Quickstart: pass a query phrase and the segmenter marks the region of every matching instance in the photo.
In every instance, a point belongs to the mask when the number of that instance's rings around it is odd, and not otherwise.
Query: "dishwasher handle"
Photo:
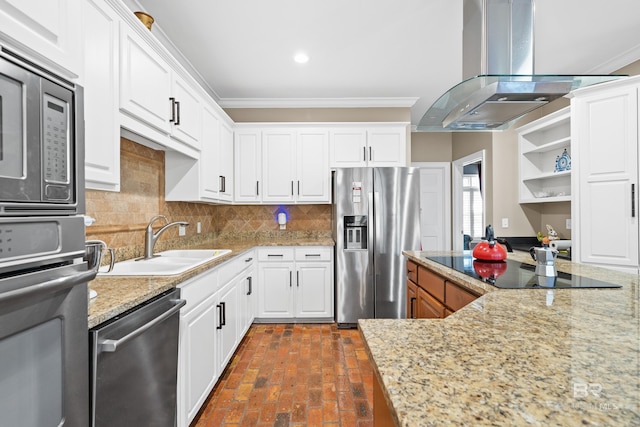
[[[170,317],[176,313],[186,304],[186,300],[180,299],[174,299],[170,301],[175,304],[173,307],[151,321],[121,338],[117,340],[107,339],[98,341],[98,349],[103,352],[115,352],[119,346],[143,333],[152,327]]]

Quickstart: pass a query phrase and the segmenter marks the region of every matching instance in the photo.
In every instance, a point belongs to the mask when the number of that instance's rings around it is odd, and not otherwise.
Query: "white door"
[[[262,174],[264,190],[262,196],[262,201],[266,203],[275,203],[290,202],[294,201],[295,185],[295,133],[289,130],[269,130],[263,132],[262,145],[263,160],[262,167]]]
[[[194,148],[200,149],[202,105],[197,91],[191,87],[180,77],[174,73],[172,83],[171,98],[173,98],[173,109],[170,113],[173,137]]]
[[[215,358],[216,350],[216,339],[215,326],[217,325],[218,317],[214,294],[182,318],[180,324],[180,356],[179,417],[178,426],[187,427],[194,418],[215,384],[219,374]]]
[[[242,130],[235,133],[234,149],[235,153],[235,169],[234,173],[235,181],[235,185],[234,198],[236,202],[253,203],[258,203],[261,199],[261,170],[262,166],[261,149],[261,135],[259,130]]]
[[[363,167],[367,165],[367,153],[366,149],[367,141],[367,134],[365,129],[339,129],[330,131],[329,137],[330,141],[330,168],[353,167]]]
[[[299,263],[296,263],[296,290],[295,317],[302,318],[327,318],[333,316],[332,280],[332,272],[331,263],[317,262]]]
[[[256,317],[261,318],[294,318],[293,303],[293,263],[289,262],[270,262],[259,264],[258,287],[258,312]]]
[[[86,188],[116,191],[120,191],[120,124],[118,92],[119,84],[119,35],[118,31],[120,19],[114,10],[102,0],[89,0],[82,3],[85,54],[84,69],[84,81],[85,159],[85,172]],[[31,2],[22,2],[26,5]]]
[[[402,167],[406,166],[406,133],[407,131],[405,127],[391,127],[393,128],[373,129],[367,130],[367,150],[366,154],[368,166],[385,167]]]
[[[233,131],[230,125],[221,119],[220,128],[220,140],[219,163],[219,200],[233,202],[234,188],[234,142]]]
[[[318,203],[323,202],[330,203],[330,183],[331,179],[329,165],[329,147],[328,132],[325,130],[309,130],[300,130],[297,135],[297,145],[296,149],[297,157],[296,168],[297,166],[296,177],[296,194],[298,202],[311,202]]]
[[[216,328],[218,335],[219,358],[218,361],[219,372],[222,372],[231,358],[236,347],[239,335],[238,320],[238,288],[237,286],[238,280],[236,279],[223,287],[218,293],[219,297],[217,307],[218,320]]]
[[[221,148],[220,133],[220,125],[218,117],[210,107],[206,106],[203,109],[203,115],[200,162],[200,181],[201,192],[200,196],[209,199],[217,199],[219,194],[220,181],[220,152]]]
[[[578,174],[579,250],[580,262],[601,264],[624,267],[638,267],[638,89],[633,86],[613,89],[587,96],[577,96],[572,105],[575,121],[572,126],[576,131],[574,162]]]
[[[451,250],[450,194],[451,190],[450,179],[450,163],[444,162],[433,162],[431,163],[413,163],[412,166],[420,168],[420,210],[421,244],[422,250]]]
[[[171,70],[168,64],[137,34],[126,26],[122,24],[120,46],[121,50],[120,63],[120,108],[145,123],[167,134],[171,132],[171,126],[169,121],[171,108],[170,94],[171,86]]]

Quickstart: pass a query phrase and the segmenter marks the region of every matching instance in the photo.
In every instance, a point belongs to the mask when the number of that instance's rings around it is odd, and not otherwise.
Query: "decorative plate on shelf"
[[[563,153],[559,156],[556,159],[555,172],[559,172],[572,170],[571,169],[571,158],[568,153],[566,149],[564,149]]]

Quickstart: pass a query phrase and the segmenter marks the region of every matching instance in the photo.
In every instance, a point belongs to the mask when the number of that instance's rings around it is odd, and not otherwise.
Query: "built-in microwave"
[[[84,212],[84,155],[83,91],[81,87],[65,80],[3,49],[0,53],[0,216],[43,215],[72,215]]]

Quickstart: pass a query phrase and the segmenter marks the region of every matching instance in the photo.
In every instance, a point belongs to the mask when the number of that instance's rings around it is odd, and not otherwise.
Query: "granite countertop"
[[[459,425],[492,426],[534,425],[544,426],[597,425],[640,425],[640,321],[639,276],[558,260],[557,270],[623,285],[617,289],[499,289],[421,257],[425,255],[448,255],[452,253],[403,252],[408,258],[482,294],[480,298],[445,319],[372,319],[359,321],[359,327],[385,398],[397,425],[405,426]],[[532,263],[528,253],[517,251],[508,255],[509,259]]]
[[[331,239],[267,239],[269,240],[237,241],[230,240],[214,241],[188,249],[232,249],[231,253],[189,270],[183,274],[171,276],[111,276],[99,275],[89,283],[89,287],[97,292],[97,297],[90,300],[88,320],[89,328],[94,327],[158,295],[167,290],[174,288],[186,280],[234,258],[253,248],[261,246],[333,246],[335,242]]]

